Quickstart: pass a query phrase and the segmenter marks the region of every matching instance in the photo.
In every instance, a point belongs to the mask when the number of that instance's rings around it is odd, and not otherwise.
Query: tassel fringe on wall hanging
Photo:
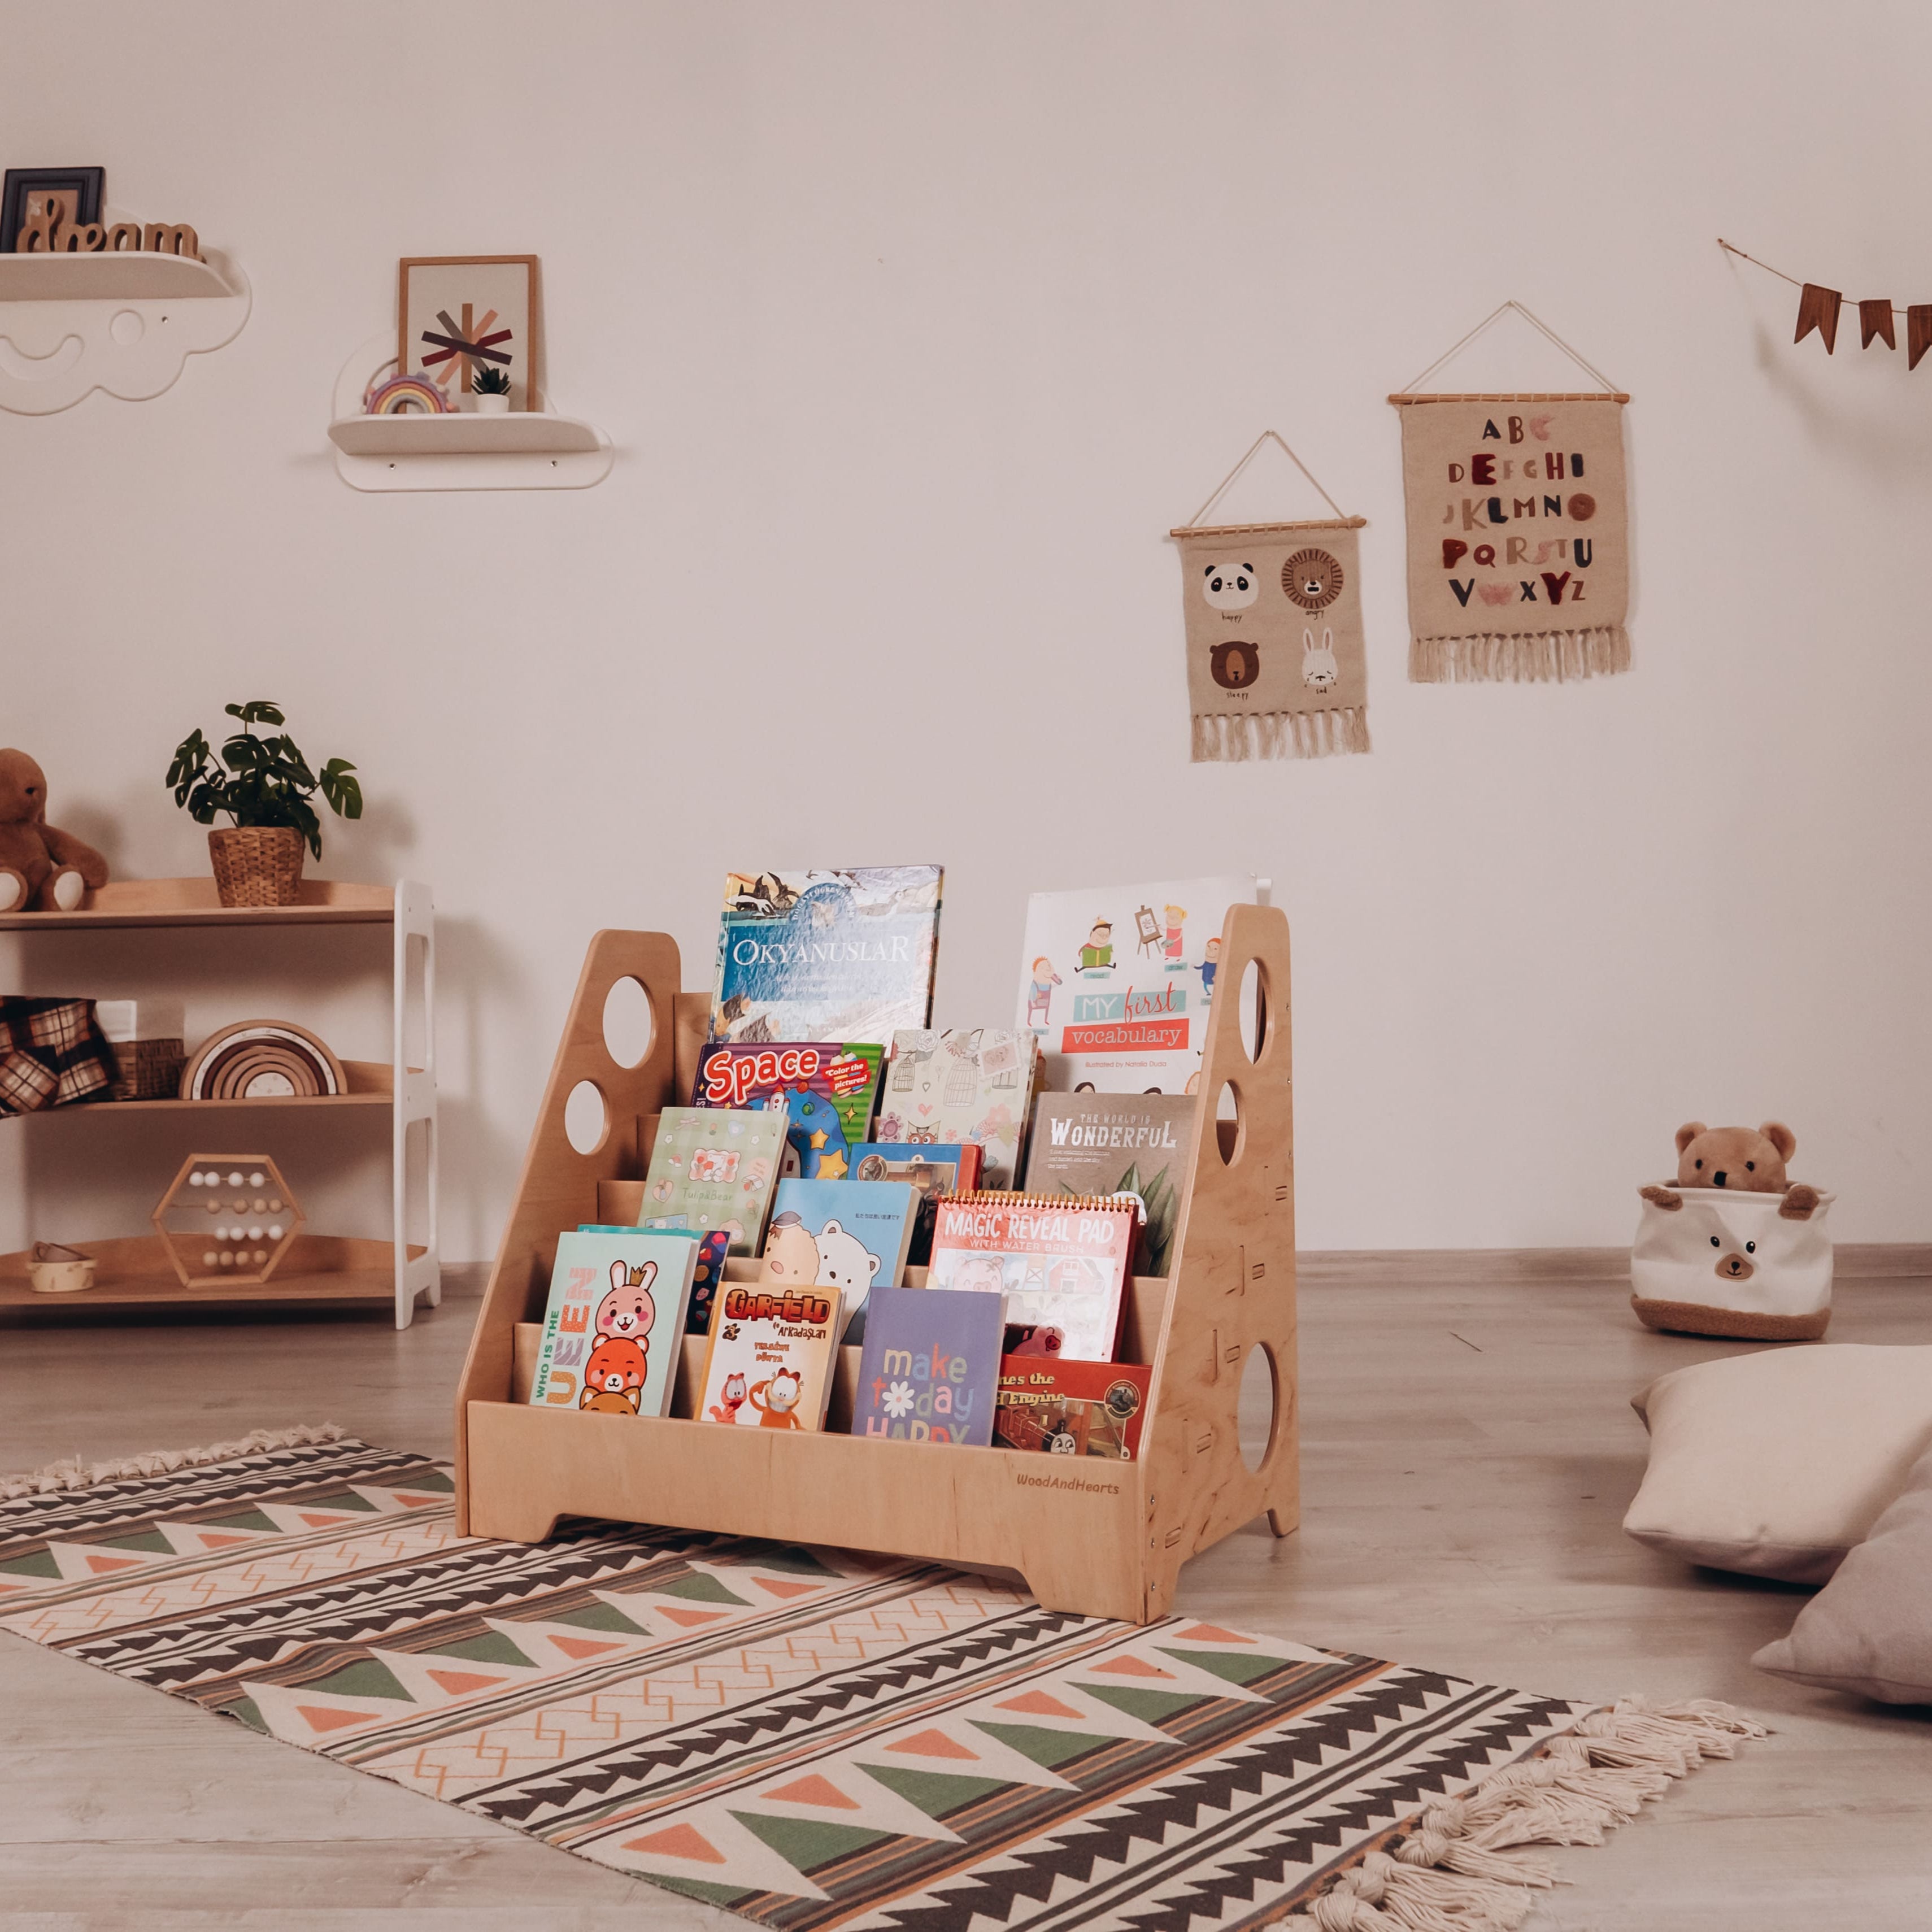
[[[1265,430],[1188,524],[1169,532],[1180,549],[1194,762],[1318,757],[1370,750],[1356,532],[1366,520],[1345,515],[1282,438]],[[1336,513],[1332,520],[1214,526],[1202,523],[1266,442],[1280,446]]]
[[[1628,629],[1628,530],[1621,410],[1628,398],[1520,304],[1508,301],[1389,401],[1401,410],[1408,550],[1411,681],[1568,681],[1628,671],[1631,659]],[[1476,394],[1415,393],[1423,383],[1501,316],[1515,310],[1602,385],[1595,392]]]
[[[1868,349],[1875,340],[1882,341],[1888,350],[1897,351],[1896,318],[1901,312],[1906,317],[1909,371],[1915,369],[1932,344],[1932,303],[1912,304],[1900,310],[1888,298],[1862,298],[1857,303],[1862,349]],[[1794,344],[1802,343],[1815,329],[1828,355],[1834,352],[1837,333],[1844,298],[1840,291],[1793,278],[1718,237],[1719,248],[1800,290]]]

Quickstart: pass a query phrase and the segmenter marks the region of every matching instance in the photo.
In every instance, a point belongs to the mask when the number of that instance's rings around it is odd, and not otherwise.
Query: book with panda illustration
[[[764,1251],[762,1280],[772,1286],[836,1288],[842,1298],[841,1341],[856,1346],[863,1340],[868,1297],[874,1285],[896,1286],[902,1282],[921,1197],[907,1182],[789,1178],[780,1182]]]
[[[709,1030],[711,1040],[755,1044],[801,1040],[866,1041],[884,1046],[896,1028],[926,1026],[931,1008],[943,874],[938,865],[732,873],[726,878]]]
[[[849,1178],[852,1148],[868,1138],[878,1088],[884,1048],[875,1043],[796,1041],[752,1046],[709,1045],[701,1052],[692,1098],[694,1108],[788,1109],[787,1138],[781,1173],[809,1178]]]
[[[836,1360],[841,1298],[838,1288],[726,1282],[714,1300],[710,1340],[694,1415],[700,1420],[742,1426],[814,1431],[824,1428]]]
[[[1032,895],[1029,900],[1019,977],[1017,1024],[1038,1037],[1045,1057],[1044,1087],[1051,1091],[1182,1094],[1196,1090],[1209,1010],[1216,994],[1222,931],[1230,904],[1258,900],[1262,883],[1252,875],[1226,875]]]
[[[877,1136],[883,1142],[973,1142],[982,1148],[982,1185],[1008,1190],[1017,1185],[1022,1148],[1038,1074],[1039,1055],[1034,1036],[1029,1031],[985,1028],[941,1032],[904,1028],[894,1034],[880,1090]]]
[[[747,1257],[758,1252],[786,1148],[787,1112],[781,1103],[756,1109],[668,1107],[661,1114],[647,1172],[639,1224],[645,1227],[681,1226],[703,1234],[721,1228],[727,1233],[729,1252]]]
[[[1006,1323],[1058,1331],[1059,1354],[1072,1360],[1112,1361],[1116,1355],[1141,1210],[1134,1198],[1076,1201],[1042,1196],[984,1192],[940,1204],[926,1287],[986,1292],[1001,1298]]]
[[[614,1414],[661,1416],[670,1410],[700,1240],[691,1233],[633,1229],[566,1232],[560,1235],[530,1401],[532,1406],[567,1407]]]

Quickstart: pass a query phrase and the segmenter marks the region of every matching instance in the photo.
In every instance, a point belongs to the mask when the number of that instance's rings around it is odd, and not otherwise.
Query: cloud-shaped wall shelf
[[[179,377],[188,356],[221,348],[238,333],[250,313],[252,292],[246,278],[230,258],[212,250],[207,262],[146,252],[51,255],[0,254],[0,410],[25,415],[47,415],[70,407],[98,388],[125,400],[146,400],[164,392]]]

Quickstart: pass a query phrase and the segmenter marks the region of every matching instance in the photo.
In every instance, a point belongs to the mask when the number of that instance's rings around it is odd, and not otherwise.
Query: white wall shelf
[[[362,400],[371,380],[394,356],[394,335],[373,337],[346,363],[337,381],[329,435],[342,480],[359,490],[374,492],[477,490],[579,489],[599,483],[614,465],[614,449],[608,436],[590,422],[541,410],[486,415],[475,412],[372,416],[362,412]]]
[[[144,400],[162,394],[178,379],[189,356],[223,347],[238,334],[250,313],[253,295],[247,278],[230,257],[212,250],[204,262],[144,250],[50,255],[0,254],[0,410],[23,415],[50,415],[72,406],[97,388],[127,400]]]

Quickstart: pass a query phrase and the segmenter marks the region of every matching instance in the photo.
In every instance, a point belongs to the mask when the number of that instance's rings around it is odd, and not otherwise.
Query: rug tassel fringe
[[[298,1425],[278,1430],[258,1430],[235,1441],[188,1450],[151,1451],[120,1460],[88,1465],[76,1459],[50,1465],[35,1472],[0,1478],[0,1501],[12,1501],[32,1496],[80,1489],[103,1484],[157,1476],[277,1449],[332,1442],[344,1438],[346,1431],[337,1424]]]
[[[1234,762],[1259,759],[1310,758],[1346,754],[1366,754],[1372,749],[1366,707],[1351,706],[1316,711],[1231,714],[1196,714],[1192,719],[1192,762]]]
[[[1621,624],[1581,629],[1522,633],[1412,637],[1409,680],[1415,682],[1480,681],[1565,682],[1628,672],[1631,662],[1630,638],[1626,627]]]
[[[1655,1708],[1636,1696],[1591,1714],[1528,1761],[1500,1769],[1462,1797],[1434,1804],[1390,1850],[1371,1851],[1300,1912],[1280,1922],[1294,1932],[1514,1932],[1534,1907],[1534,1894],[1560,1882],[1545,1863],[1505,1853],[1504,1848],[1532,1844],[1600,1844],[1604,1834],[1707,1758],[1732,1758],[1738,1738],[1764,1737],[1766,1729],[1727,1706],[1706,1700]]]

